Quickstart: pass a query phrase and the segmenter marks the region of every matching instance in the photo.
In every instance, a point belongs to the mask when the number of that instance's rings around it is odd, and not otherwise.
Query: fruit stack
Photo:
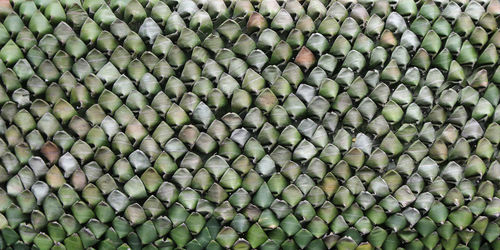
[[[67,0],[1,0],[0,13],[0,249],[402,249],[500,249],[500,121],[499,0]]]

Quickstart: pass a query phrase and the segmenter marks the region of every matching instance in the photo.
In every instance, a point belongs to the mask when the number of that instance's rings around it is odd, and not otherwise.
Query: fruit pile
[[[1,0],[0,11],[0,249],[253,249],[500,249],[500,124],[500,72],[499,61],[500,35],[497,20],[500,14],[500,0],[54,0]]]

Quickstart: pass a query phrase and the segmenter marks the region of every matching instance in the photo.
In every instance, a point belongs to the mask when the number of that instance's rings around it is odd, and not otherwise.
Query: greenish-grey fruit
[[[328,249],[500,249],[500,129],[499,0],[306,0],[16,0],[0,2],[0,249]]]

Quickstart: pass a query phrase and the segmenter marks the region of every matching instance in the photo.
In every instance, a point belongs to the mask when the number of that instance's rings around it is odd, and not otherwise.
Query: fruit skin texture
[[[53,0],[21,1],[0,1],[0,249],[34,248],[41,249],[341,249],[487,249],[499,247],[500,183],[500,68],[498,64],[500,41],[497,19],[500,12],[500,1],[420,1],[240,0],[236,1],[166,0]]]

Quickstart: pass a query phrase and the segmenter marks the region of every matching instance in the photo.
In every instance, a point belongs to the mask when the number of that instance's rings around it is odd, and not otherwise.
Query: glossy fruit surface
[[[500,247],[500,153],[500,68],[498,64],[500,2],[496,0],[160,0],[13,0],[0,3],[0,249],[447,249],[496,249]]]

